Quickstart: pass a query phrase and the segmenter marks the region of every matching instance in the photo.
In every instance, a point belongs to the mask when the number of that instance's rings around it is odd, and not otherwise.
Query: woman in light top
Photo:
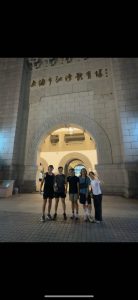
[[[89,175],[91,183],[93,198],[94,205],[95,211],[95,221],[96,223],[100,223],[102,220],[102,193],[100,185],[100,181],[98,177],[95,173],[91,171],[90,173],[89,171]]]

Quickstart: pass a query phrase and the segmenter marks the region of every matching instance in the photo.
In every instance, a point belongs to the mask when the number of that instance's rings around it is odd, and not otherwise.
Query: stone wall
[[[37,151],[43,139],[47,137],[51,131],[68,125],[85,129],[94,139],[97,149],[98,163],[96,168],[100,176],[104,180],[103,193],[123,195],[127,197],[138,197],[138,84],[138,59],[133,58],[112,58],[66,59],[62,60],[44,59],[39,59],[31,60],[19,58],[1,58],[0,62],[0,170],[1,178],[7,179],[12,177],[19,184],[22,191],[34,191],[37,167]]]
[[[20,93],[22,73],[23,63],[23,59],[11,58],[0,58],[0,162],[1,178],[5,179],[9,179],[10,176],[12,176],[12,161],[13,157],[14,143],[16,131],[16,127],[18,115],[19,97]]]
[[[115,94],[115,98],[117,105],[117,110],[119,122],[121,143],[123,155],[122,160],[125,176],[125,185],[124,187],[125,191],[125,195],[130,197],[134,196],[137,197],[138,195],[138,134],[138,58],[112,58],[113,76],[114,90]]]
[[[26,153],[24,181],[32,180],[33,187],[36,171],[36,162],[37,150],[43,138],[44,138],[53,130],[67,125],[78,126],[85,129],[94,138],[97,147],[98,161],[97,170],[99,174],[105,182],[103,189],[106,193],[111,193],[115,192],[120,194],[122,193],[123,179],[119,186],[113,179],[118,173],[118,167],[122,160],[122,153],[119,128],[118,123],[118,119],[116,111],[116,103],[114,97],[112,65],[110,59],[100,58],[92,58],[87,61],[74,59],[70,64],[57,65],[48,67],[42,67],[32,70],[32,75],[30,93],[30,106],[28,127]],[[122,176],[122,170],[120,170],[120,179]],[[111,182],[109,182],[109,177],[112,178]],[[108,172],[104,171],[105,168]]]
[[[27,125],[28,120],[29,104],[28,105],[30,83],[29,78],[31,73],[24,59],[22,58],[1,58],[0,61],[0,169],[1,179],[14,179],[18,182],[21,177],[23,177],[24,163],[25,146]]]

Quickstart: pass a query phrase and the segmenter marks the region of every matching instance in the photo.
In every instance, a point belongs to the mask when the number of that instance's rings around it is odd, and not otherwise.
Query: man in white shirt
[[[102,193],[100,185],[100,181],[94,172],[90,172],[89,175],[91,182],[92,191],[93,195],[94,204],[95,212],[95,221],[96,223],[100,223],[102,220]]]

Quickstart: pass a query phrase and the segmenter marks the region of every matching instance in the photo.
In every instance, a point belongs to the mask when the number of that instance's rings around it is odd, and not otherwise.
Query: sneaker
[[[52,220],[52,218],[50,214],[48,214],[47,217],[48,220]]]
[[[95,223],[99,224],[100,222],[101,221],[95,220]]]
[[[75,217],[75,220],[78,220],[79,218],[77,214]]]
[[[88,221],[88,217],[86,216],[84,216],[84,221],[87,222]]]
[[[55,213],[53,217],[53,220],[56,220],[57,216],[57,213]]]
[[[73,215],[69,218],[74,219],[74,214],[71,214]]]
[[[41,222],[45,222],[45,216],[43,215],[40,220]]]
[[[67,219],[66,213],[63,214],[64,220],[68,220]]]
[[[92,216],[88,216],[88,218],[89,222],[94,223],[93,221],[94,221],[93,217]]]
[[[94,220],[93,218],[92,223],[96,223],[95,218]]]

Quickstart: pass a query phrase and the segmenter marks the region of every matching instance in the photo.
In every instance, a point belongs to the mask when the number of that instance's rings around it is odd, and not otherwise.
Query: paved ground
[[[64,221],[62,215],[62,208],[60,203],[58,213],[59,213],[57,221],[47,221],[44,223],[40,223],[42,200],[42,196],[38,194],[20,194],[7,199],[0,198],[0,242],[138,242],[138,200],[134,199],[126,199],[121,197],[109,196],[103,196],[103,218],[104,222],[100,224],[85,223],[83,220],[83,214],[81,206],[80,209],[80,220],[76,222],[70,219],[71,212],[70,207],[70,200],[66,199],[68,217],[67,221]],[[54,199],[53,201],[52,214],[54,213]]]

